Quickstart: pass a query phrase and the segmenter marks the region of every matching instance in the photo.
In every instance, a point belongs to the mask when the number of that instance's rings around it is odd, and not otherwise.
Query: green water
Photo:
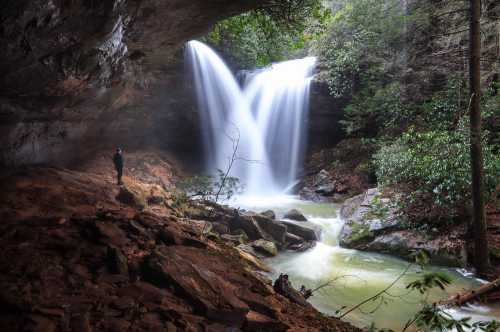
[[[278,218],[292,208],[299,209],[311,222],[323,227],[322,239],[314,248],[302,253],[284,252],[265,262],[275,270],[271,275],[274,280],[280,272],[289,274],[292,283],[297,289],[302,285],[312,289],[333,280],[331,284],[314,294],[310,301],[317,309],[326,314],[336,316],[342,307],[349,308],[372,296],[392,283],[404,270],[409,263],[390,256],[347,249],[339,247],[337,239],[343,224],[338,216],[339,205],[313,203],[294,199],[289,196],[275,199],[247,199],[235,203],[249,210],[260,211],[271,209],[276,212]],[[399,332],[406,322],[421,308],[424,298],[417,292],[409,292],[406,288],[407,284],[417,279],[422,272],[418,267],[412,267],[405,276],[398,281],[382,299],[370,302],[343,318],[359,327],[369,326],[373,322],[377,328],[389,328]],[[427,271],[446,271],[453,279],[453,283],[444,291],[434,290],[425,300],[429,302],[436,301],[478,286],[481,282],[469,274],[457,269],[430,266]],[[500,307],[470,306],[448,311],[456,317],[470,317],[474,320],[500,320]]]

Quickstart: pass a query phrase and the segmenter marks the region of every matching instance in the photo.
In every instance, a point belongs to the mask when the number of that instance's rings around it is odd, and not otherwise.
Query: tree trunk
[[[472,193],[474,236],[475,236],[474,263],[479,274],[485,273],[489,266],[489,256],[486,232],[487,230],[485,214],[484,197],[483,164],[483,156],[481,142],[481,121],[480,100],[481,94],[480,61],[481,49],[480,26],[480,15],[481,9],[480,0],[470,0],[470,5],[469,68],[470,96],[471,100],[470,115],[470,147],[472,171]]]
[[[458,294],[446,300],[440,301],[435,304],[442,305],[454,305],[461,306],[471,301],[476,299],[481,296],[493,291],[500,287],[500,278],[485,284],[475,289],[462,294]]]

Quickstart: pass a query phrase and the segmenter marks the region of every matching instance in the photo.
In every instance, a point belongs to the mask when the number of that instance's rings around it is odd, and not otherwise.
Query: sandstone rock
[[[260,239],[251,243],[252,247],[257,251],[262,253],[267,256],[275,256],[278,254],[278,250],[275,244],[275,243],[261,239]]]
[[[236,249],[241,257],[252,265],[259,270],[267,272],[271,272],[273,270],[272,269],[262,262],[259,258],[245,250],[243,250],[243,247],[238,246]]]
[[[296,221],[307,221],[307,219],[301,212],[296,209],[293,209],[284,214],[284,218]]]
[[[285,235],[287,230],[285,226],[280,222],[258,214],[246,214],[245,216],[252,219],[252,221],[255,221],[261,231],[263,238],[268,240],[272,240],[280,244],[284,243],[285,239]]]
[[[51,320],[45,317],[37,315],[31,315],[30,317],[30,321],[34,323],[34,325],[32,329],[33,332],[55,332],[57,327],[55,323]]]
[[[320,239],[321,229],[320,227],[309,222],[301,222],[287,221],[283,220],[285,221],[281,221],[287,228],[288,233],[290,233],[302,238],[307,241],[317,241]]]
[[[125,257],[120,249],[115,247],[109,246],[107,250],[107,266],[110,273],[128,275],[128,271],[129,271],[128,267],[127,258]]]
[[[92,332],[92,329],[90,325],[89,316],[88,312],[83,314],[72,317],[71,322],[71,330],[75,332]]]
[[[169,260],[165,254],[157,253],[145,259],[142,270],[144,279],[161,288],[173,288],[193,305],[195,312],[198,312],[215,321],[229,324],[233,324],[237,327],[241,327],[245,321],[245,317],[249,309],[247,305],[236,297],[233,288],[219,276],[204,267],[198,266],[174,257]],[[175,252],[170,252],[168,256],[175,256]]]
[[[259,227],[256,221],[252,218],[244,216],[237,215],[229,222],[229,226],[231,233],[237,230],[243,230],[247,235],[250,240],[255,240],[260,239],[264,237],[264,235],[262,231]]]
[[[158,241],[160,241],[166,245],[178,245],[182,243],[182,241],[177,233],[167,227],[160,230],[157,235]]]
[[[262,215],[273,220],[277,219],[276,218],[276,215],[274,211],[270,210],[266,210],[266,211],[259,213]]]
[[[287,331],[290,327],[282,322],[281,322],[254,311],[250,311],[246,316],[246,323],[244,327],[243,326],[243,331],[253,332],[256,331],[277,331],[275,332],[283,331]]]
[[[117,246],[123,246],[128,240],[126,235],[124,231],[114,223],[107,221],[98,221],[94,223],[97,234],[100,241],[107,244],[108,243]]]
[[[145,196],[145,194],[134,188],[134,189],[129,185],[122,185],[118,194],[116,198],[118,201],[126,205],[142,210],[147,207],[147,202]]]

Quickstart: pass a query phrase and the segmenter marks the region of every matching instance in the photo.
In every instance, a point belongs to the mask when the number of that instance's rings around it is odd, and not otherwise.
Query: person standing
[[[123,184],[122,180],[123,170],[124,163],[122,150],[119,148],[117,148],[115,153],[113,157],[113,161],[117,175],[117,184],[119,185]]]

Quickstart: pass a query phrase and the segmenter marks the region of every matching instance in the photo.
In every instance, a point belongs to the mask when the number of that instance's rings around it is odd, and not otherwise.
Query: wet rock
[[[273,220],[277,219],[276,218],[276,215],[274,211],[270,210],[266,210],[266,211],[259,213],[262,215]]]
[[[307,241],[317,241],[320,239],[321,229],[320,227],[309,222],[298,222],[282,220],[284,221],[281,221],[287,228],[288,233],[290,233],[302,238]]]
[[[247,247],[239,246],[236,249],[238,252],[241,258],[243,258],[246,262],[250,263],[253,267],[259,270],[267,272],[271,272],[273,270],[270,268],[261,261],[256,255],[249,252]],[[246,246],[250,248],[250,251],[253,251],[253,248],[249,246]]]
[[[238,214],[232,218],[233,219],[229,222],[229,226],[231,233],[232,233],[238,230],[243,230],[247,235],[250,240],[255,240],[260,239],[265,237],[262,231],[259,227],[257,223],[254,219],[250,217],[244,216]]]
[[[381,197],[381,193],[375,188],[366,191],[365,193],[346,200],[341,209],[340,214],[342,218],[346,220],[340,235],[340,241],[341,245],[350,248],[359,248],[371,242],[378,234],[395,230],[399,227],[399,221],[395,214],[395,209],[390,207],[387,199]]]
[[[236,247],[236,248],[242,251],[259,258],[264,258],[264,256],[262,254],[262,253],[256,251],[254,247],[250,244],[241,244]]]
[[[304,239],[301,237],[291,233],[287,232],[285,236],[285,240],[286,244],[291,245],[300,244],[304,242]]]
[[[107,266],[110,273],[117,274],[128,275],[129,270],[128,267],[127,259],[124,255],[121,250],[115,247],[109,246],[107,250],[107,256],[106,258],[107,262]]]
[[[336,192],[336,185],[333,181],[332,183],[326,184],[319,186],[315,189],[315,193],[325,196],[331,196],[335,194]]]
[[[284,214],[284,218],[296,221],[307,221],[307,219],[301,212],[296,209],[293,209]]]
[[[280,244],[284,243],[285,239],[285,236],[287,229],[283,224],[278,221],[269,218],[258,214],[248,214],[244,216],[250,218],[257,224],[257,225],[261,231],[264,239],[274,241]]]
[[[262,253],[267,256],[276,256],[278,253],[278,248],[277,248],[275,243],[261,239],[255,241],[251,243],[251,246],[257,251]]]
[[[223,240],[237,246],[238,245],[243,244],[248,240],[244,235],[240,234],[238,235],[224,234],[219,237]]]
[[[288,246],[288,249],[299,252],[302,252],[308,250],[312,248],[316,245],[316,241],[306,241]]]

